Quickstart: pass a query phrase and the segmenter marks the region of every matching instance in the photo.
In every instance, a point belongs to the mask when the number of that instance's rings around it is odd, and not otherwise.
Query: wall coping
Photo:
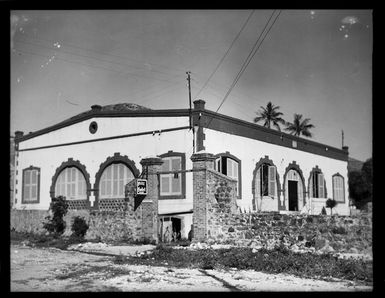
[[[207,171],[216,175],[222,178],[230,181],[235,183],[238,181],[225,175],[212,169],[206,169]]]
[[[216,158],[213,154],[204,152],[205,153],[196,153],[192,155],[190,159],[194,162],[203,161],[214,161]]]

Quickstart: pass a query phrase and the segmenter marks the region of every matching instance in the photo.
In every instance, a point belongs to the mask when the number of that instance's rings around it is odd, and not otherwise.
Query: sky
[[[11,11],[10,18],[11,136],[17,129],[26,133],[50,126],[87,110],[94,104],[104,105],[128,102],[142,105],[152,109],[189,108],[187,71],[191,72],[191,100],[200,99],[206,100],[206,108],[233,117],[252,122],[260,108],[270,101],[279,107],[285,120],[292,122],[294,113],[300,113],[316,127],[311,130],[314,141],[341,148],[344,130],[344,145],[349,146],[349,156],[364,161],[372,156],[372,54],[373,34],[371,10],[310,10],[76,10],[49,11],[45,10]],[[233,88],[231,87],[246,60],[247,65]]]

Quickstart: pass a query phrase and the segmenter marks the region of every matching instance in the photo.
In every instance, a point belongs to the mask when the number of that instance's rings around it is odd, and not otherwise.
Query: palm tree
[[[303,115],[299,114],[294,114],[294,119],[293,123],[288,122],[287,121],[285,130],[290,132],[290,134],[297,136],[303,135],[307,137],[312,137],[312,135],[309,130],[310,129],[315,127],[314,125],[309,123],[310,119],[308,118],[302,120]]]
[[[254,122],[257,123],[260,121],[264,121],[264,127],[271,128],[271,124],[276,127],[280,132],[281,130],[279,125],[280,123],[284,125],[286,123],[285,120],[280,117],[284,114],[280,112],[278,112],[279,106],[275,106],[270,102],[269,101],[266,107],[267,108],[265,108],[261,106],[261,110],[257,113],[257,117],[254,118]]]

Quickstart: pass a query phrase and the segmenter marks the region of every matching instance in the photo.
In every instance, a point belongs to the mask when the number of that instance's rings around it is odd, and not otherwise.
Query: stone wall
[[[63,236],[68,236],[72,234],[71,227],[74,217],[79,216],[85,219],[89,226],[89,228],[85,237],[88,240],[95,239],[103,241],[125,241],[143,240],[142,219],[142,209],[141,205],[134,213],[134,201],[132,197],[127,203],[127,207],[125,211],[112,211],[78,210],[69,210],[64,219],[66,223],[66,229]],[[43,234],[47,231],[42,227],[46,216],[50,215],[50,211],[38,210],[13,210],[11,212],[11,229],[20,232],[24,232],[38,234]]]
[[[125,187],[125,199],[107,199],[111,201],[107,203],[110,210],[96,209],[69,210],[64,219],[66,222],[66,229],[63,236],[68,236],[72,234],[71,228],[74,217],[79,216],[85,219],[89,226],[85,238],[88,240],[95,239],[103,241],[133,241],[137,240],[142,241],[146,240],[158,242],[157,230],[158,218],[158,186],[157,173],[160,169],[162,162],[161,158],[146,158],[141,160],[142,167],[146,168],[148,179],[148,194],[140,206],[135,211],[135,180],[130,181]],[[46,210],[19,210],[11,209],[11,230],[38,234],[47,233],[43,227],[43,223],[48,215],[50,215],[50,211]]]
[[[317,250],[324,250],[340,252],[365,253],[372,254],[372,220],[370,216],[363,214],[356,216],[330,216],[299,214],[298,215],[273,213],[253,213],[231,214],[217,213],[216,222],[221,223],[221,229],[215,234],[211,234],[206,241],[210,243],[223,243],[244,246],[272,248],[279,245],[312,251]]]
[[[294,250],[313,251],[317,250],[359,253],[372,253],[372,219],[370,215],[364,213],[356,216],[345,216],[313,215],[296,213],[282,214],[278,212],[244,213],[239,213],[236,204],[235,193],[236,181],[213,170],[214,155],[204,152],[194,154],[191,158],[193,162],[194,212],[193,218],[194,226],[194,242],[220,243],[257,248],[265,247],[269,249],[282,245]]]
[[[221,233],[224,219],[230,218],[233,214],[237,214],[238,212],[236,201],[236,193],[235,189],[237,182],[217,172],[208,169],[207,174],[207,190],[208,194],[206,219],[207,217],[207,236],[210,237],[211,235],[214,237]]]

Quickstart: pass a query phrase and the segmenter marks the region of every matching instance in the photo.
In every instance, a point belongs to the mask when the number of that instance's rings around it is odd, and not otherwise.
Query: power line
[[[237,83],[243,73],[260,47],[271,29],[278,18],[281,12],[281,10],[274,20],[272,24],[269,28],[267,32],[258,46],[254,52],[254,50],[267,26],[275,12],[274,10],[273,12],[265,26],[252,49],[252,50],[246,59],[240,70],[237,75],[233,83],[226,94],[218,108],[217,108],[216,112],[218,112],[221,107],[228,96]]]
[[[58,52],[72,55],[86,58],[91,59],[97,60],[103,62],[111,63],[112,64],[116,64],[122,66],[122,63],[115,61],[106,60],[93,57],[86,55],[70,52],[62,50],[61,50]],[[28,44],[45,48],[52,50],[55,50],[51,47],[49,47],[47,46],[34,43],[27,42],[19,40],[17,40],[14,42]],[[153,70],[152,72],[156,72],[168,75],[172,77],[175,77],[180,75],[172,75],[162,72]],[[131,67],[142,70],[144,69],[140,68],[126,64],[125,63],[126,66]]]
[[[240,30],[232,42],[230,46],[227,50],[224,55],[219,62],[214,70],[204,84],[195,97],[195,99],[198,97],[201,92],[206,86],[209,81],[213,76],[216,72],[224,60],[239,37],[241,33],[244,29],[249,21],[255,10],[253,10],[250,14]]]
[[[254,50],[259,41],[268,25],[276,10],[274,10],[264,27],[262,31],[252,49],[250,53],[243,64],[235,79],[229,89],[218,108],[217,108],[216,112],[218,112],[221,107],[236,84],[248,65],[262,44],[264,40],[280,15],[281,11],[279,13],[275,18],[273,22],[270,26],[262,40],[258,47],[257,47],[255,51]],[[211,123],[213,119],[213,117],[211,117],[210,121],[207,126],[208,128]]]
[[[94,68],[101,69],[125,75],[130,75],[134,76],[139,77],[156,80],[169,82],[174,83],[180,83],[176,81],[171,81],[169,80],[146,76],[124,71],[119,71],[114,69],[102,67],[100,66],[95,66],[87,64],[82,63],[77,61],[76,62],[60,57],[56,57],[55,59],[78,65],[85,65],[83,66]],[[24,50],[16,49],[18,52],[31,55],[38,56],[46,58],[49,58],[49,56],[44,55],[26,51]]]
[[[158,65],[156,66],[167,68],[171,70],[183,72],[185,71],[182,69],[172,67],[152,62],[148,62],[144,60],[140,60],[126,57],[122,56],[103,52],[94,50],[93,49],[85,48],[71,44],[67,43],[60,42],[60,44],[62,44],[68,47],[77,48],[85,51],[92,52],[102,55],[109,56],[121,59],[134,61],[140,63],[154,65]],[[27,38],[30,39],[34,39],[52,43],[56,42],[55,41],[47,39],[45,39],[34,37],[27,35],[23,35]]]

